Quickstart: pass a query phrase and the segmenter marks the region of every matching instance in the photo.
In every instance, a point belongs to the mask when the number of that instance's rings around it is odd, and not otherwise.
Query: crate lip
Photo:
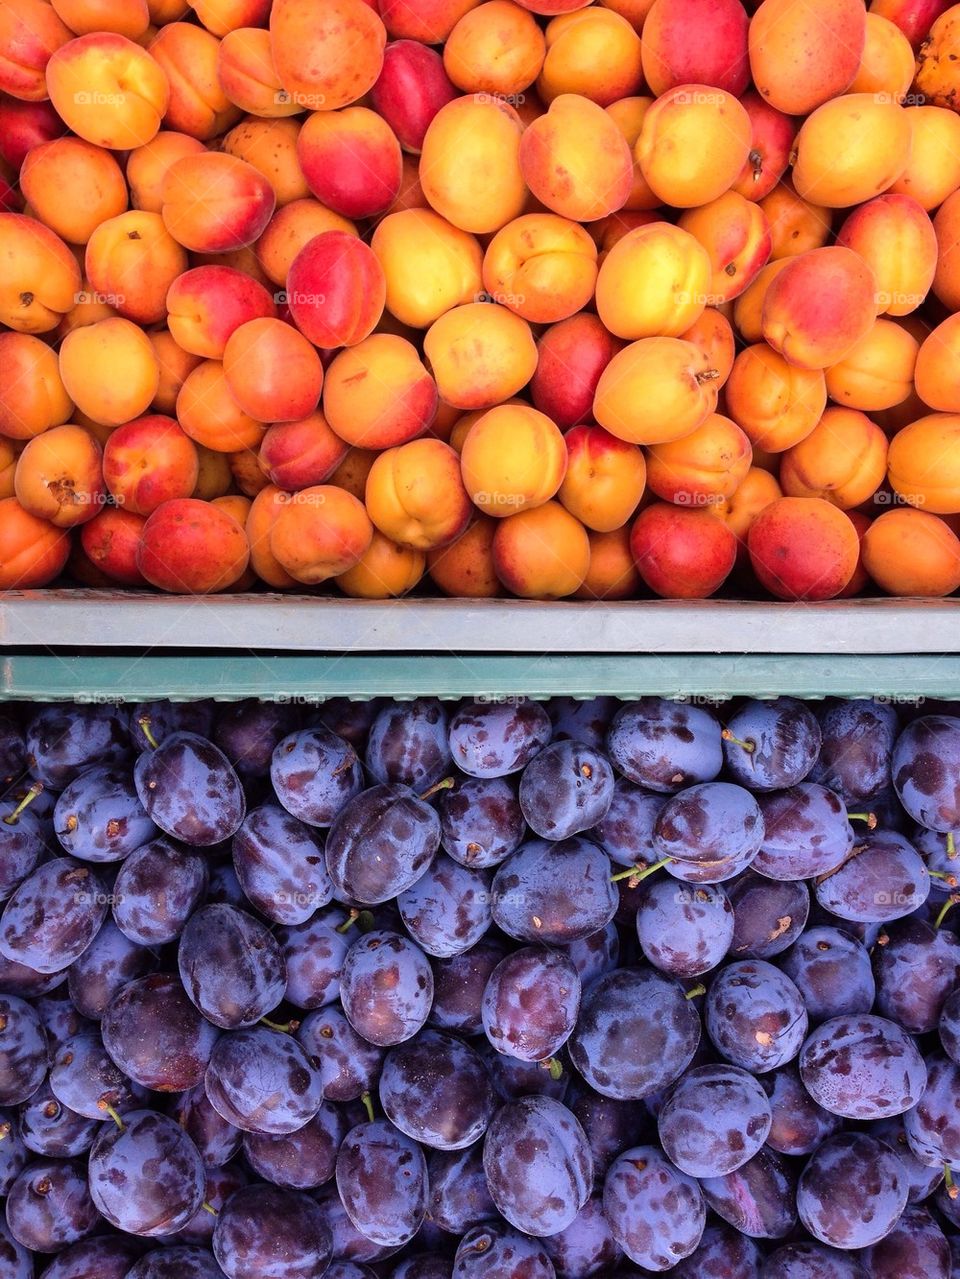
[[[770,698],[785,694],[816,701],[829,696],[886,700],[893,704],[920,704],[931,699],[960,699],[960,659],[951,655],[703,655],[699,654],[559,656],[527,655],[322,655],[152,654],[106,652],[93,655],[41,654],[0,654],[0,701],[71,701],[110,704],[156,699],[233,701],[250,698],[311,705],[335,696],[365,701],[375,697],[503,700],[524,697],[543,699],[555,696],[587,698],[603,695],[625,700],[651,695],[715,706],[739,696]]]
[[[862,599],[807,603],[782,603],[741,600],[672,601],[668,600],[591,603],[451,599],[347,600],[307,595],[269,594],[199,597],[168,596],[119,590],[47,589],[0,594],[0,649],[41,647],[50,649],[129,648],[151,651],[185,648],[243,652],[457,653],[617,654],[684,653],[826,654],[830,655],[960,653],[959,599]]]

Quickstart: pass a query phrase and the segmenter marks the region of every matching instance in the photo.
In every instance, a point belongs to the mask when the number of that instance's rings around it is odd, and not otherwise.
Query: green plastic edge
[[[338,696],[363,700],[380,695],[403,699],[421,696],[494,698],[611,695],[625,700],[645,695],[720,702],[735,696],[880,697],[903,702],[960,697],[960,657],[953,655],[695,655],[687,654],[542,656],[528,655],[284,655],[274,656],[113,654],[97,656],[7,653],[0,658],[0,700],[117,702],[158,698],[189,700],[210,697],[227,701],[245,698],[310,702]]]

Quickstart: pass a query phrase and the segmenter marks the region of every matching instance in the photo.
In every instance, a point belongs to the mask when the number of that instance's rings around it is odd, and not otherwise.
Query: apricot
[[[470,429],[462,449],[461,464],[463,483],[473,503],[486,514],[502,519],[526,509],[542,505],[557,494],[566,472],[567,452],[563,437],[553,422],[537,410],[521,405],[501,405],[482,415]]]
[[[199,461],[196,447],[174,419],[164,415],[156,414],[138,418],[114,429],[103,448],[103,476],[107,488],[118,504],[137,515],[148,516],[164,501],[192,496],[199,476]]]
[[[206,152],[203,143],[185,133],[162,130],[148,143],[129,152],[126,163],[126,176],[130,189],[130,200],[134,208],[160,214],[162,207],[162,189],[166,174],[172,164],[185,156]]]
[[[712,414],[697,430],[679,440],[649,447],[647,459],[647,480],[650,490],[664,500],[687,506],[709,506],[730,499],[750,470],[752,458],[752,449],[749,438],[735,422],[720,414]]]
[[[655,222],[626,233],[608,252],[600,269],[596,289],[597,311],[604,326],[616,336],[631,340],[655,336],[678,337],[698,319],[710,298],[711,263],[707,252],[691,233],[666,222]]]
[[[237,270],[226,266],[207,265],[186,270],[169,288],[166,300],[168,326],[172,336],[183,350],[204,358],[222,359],[228,339],[237,328],[256,319],[276,316],[275,303],[263,286]]]
[[[449,596],[471,598],[493,598],[504,593],[495,569],[493,557],[493,539],[501,521],[476,513],[471,522],[461,535],[450,543],[427,552],[427,566],[430,577],[438,588]]]
[[[421,362],[415,347],[403,338],[379,332],[335,356],[327,371],[323,391],[323,410],[329,424],[335,433],[349,445],[375,449],[392,447],[412,440],[426,431],[436,411],[438,401],[436,384]]]
[[[844,406],[869,412],[890,408],[903,402],[911,393],[920,347],[916,338],[901,325],[882,317],[877,319],[871,329],[841,362],[825,370],[827,391],[831,399]],[[957,395],[955,408],[960,409],[960,395]],[[942,373],[938,372],[935,379],[941,383]],[[934,408],[946,407],[938,404],[930,404]]]
[[[748,60],[748,18],[740,0],[655,0],[643,25],[643,75],[652,92],[658,96],[682,84],[709,84],[740,98],[750,79]]]
[[[557,599],[571,595],[581,586],[589,570],[590,544],[584,526],[558,502],[549,501],[533,509],[522,510],[501,520],[493,538],[493,561],[499,579],[514,595],[529,599]]]
[[[427,129],[423,139],[419,173],[423,193],[430,207],[464,232],[483,233],[495,231],[521,214],[526,196],[520,159],[521,127],[518,115],[506,102],[482,94],[457,98],[439,109]]]
[[[58,49],[71,40],[74,34],[45,0],[6,0],[0,10],[0,89],[23,101],[40,101],[49,97],[44,73],[51,57]]]
[[[386,211],[387,215],[408,209],[430,207],[420,182],[420,173],[417,159],[409,154],[404,153],[402,159],[402,170],[401,187],[396,199]]]
[[[405,151],[419,154],[428,126],[441,107],[458,96],[457,89],[448,76],[441,54],[415,40],[399,39],[388,43],[384,51],[383,66],[370,95],[372,106],[388,125]]]
[[[287,497],[273,522],[270,534],[270,548],[280,565],[298,581],[312,586],[343,573],[358,563],[371,544],[374,530],[362,502],[344,490],[330,485],[309,487]]]
[[[0,437],[0,498],[6,498],[14,495],[16,465],[21,447],[20,443],[5,437]]]
[[[183,18],[188,12],[190,8],[190,0],[147,0],[152,26],[158,27]]]
[[[249,550],[244,529],[232,515],[211,503],[191,498],[179,498],[164,502],[145,521],[137,554],[137,567],[149,584],[166,591],[181,594],[207,594],[226,590],[243,574],[249,561]]]
[[[414,328],[427,328],[447,310],[475,299],[482,290],[482,249],[474,236],[454,226],[430,209],[410,209],[390,214],[377,224],[370,245],[382,268],[386,283],[386,307],[399,321]]]
[[[67,421],[73,409],[73,404],[64,387],[60,376],[57,355],[53,349],[38,338],[19,332],[0,333],[0,367],[4,371],[0,383],[0,435],[19,440],[27,440]]]
[[[127,209],[127,191],[122,170],[111,152],[74,137],[61,137],[35,147],[25,158],[20,174],[21,189],[36,217],[63,239],[76,244],[85,244],[98,225]]]
[[[628,345],[609,362],[600,377],[594,399],[594,415],[598,423],[619,438],[634,443],[650,445],[681,438],[697,429],[717,407],[719,373],[695,344],[671,337],[648,337]]]
[[[249,449],[243,449],[228,455],[229,466],[234,484],[241,494],[251,499],[270,483],[261,466],[259,452]]]
[[[482,271],[484,291],[495,301],[532,323],[553,323],[567,318],[579,311],[592,299],[597,279],[597,249],[590,235],[578,224],[553,214],[527,214],[509,223],[494,235],[484,254]]]
[[[100,31],[111,31],[135,40],[144,35],[150,23],[150,12],[145,0],[51,0],[51,5],[58,16],[75,35],[82,35]]]
[[[814,430],[800,442],[784,452],[781,459],[779,480],[785,494],[794,497],[822,497],[844,511],[866,503],[883,481],[887,467],[887,440],[882,430],[863,413],[850,408],[832,407],[827,409]]]
[[[223,37],[237,29],[254,28],[267,24],[272,0],[193,0],[192,6],[203,26],[216,35]]]
[[[763,302],[762,325],[764,339],[790,363],[805,369],[824,369],[842,360],[871,329],[878,311],[876,280],[869,264],[851,249],[837,245],[814,250],[794,258],[769,283]]]
[[[131,321],[121,317],[111,317],[73,331],[65,337],[60,347],[59,362],[60,375],[67,393],[80,411],[98,423],[108,426],[115,426],[139,416],[149,407],[158,390],[160,374],[158,361],[150,340],[143,330]]]
[[[347,455],[348,447],[333,431],[323,414],[317,410],[298,421],[281,423],[270,427],[264,436],[259,450],[259,465],[270,482],[280,488],[292,491],[323,483],[330,478]]]
[[[183,246],[194,251],[219,253],[252,244],[263,232],[275,209],[275,194],[267,179],[250,164],[238,158],[221,153],[207,152],[201,154],[184,156],[173,164],[167,172],[162,189],[162,218],[169,232]]]
[[[348,448],[344,457],[330,477],[331,484],[341,488],[363,501],[367,477],[377,456],[377,451],[357,448]]]
[[[47,585],[60,574],[66,564],[70,549],[70,533],[26,511],[14,495],[0,500],[0,590],[4,591],[29,589]]]
[[[201,361],[201,357],[186,351],[181,348],[168,330],[152,330],[148,335],[159,366],[159,384],[151,406],[157,412],[170,415],[175,411],[176,399],[183,382],[189,374]]]
[[[601,0],[603,7],[611,9],[627,19],[638,33],[641,33],[654,0]],[[573,8],[580,6],[573,4],[566,7]]]
[[[940,597],[951,594],[960,587],[960,541],[945,521],[936,515],[908,507],[885,512],[873,521],[862,538],[863,567],[880,588],[890,595],[912,597]]]
[[[921,507],[932,514],[960,514],[960,415],[949,413],[932,413],[899,430],[890,443],[888,457],[888,479],[893,488],[909,505]]]
[[[240,27],[227,32],[220,42],[217,50],[216,75],[220,89],[227,100],[241,110],[263,118],[279,118],[296,114],[302,110],[300,105],[290,100],[283,88],[273,62],[269,32],[260,28]]]
[[[94,518],[103,504],[105,496],[100,446],[89,432],[81,426],[70,424],[54,427],[28,441],[18,459],[15,474],[15,494],[24,510],[60,528],[70,528]]]
[[[910,106],[904,109],[911,126],[912,143],[910,157],[904,171],[890,187],[889,192],[912,196],[929,213],[940,205],[960,186],[960,119],[954,111],[934,106]]]
[[[375,527],[394,543],[422,551],[447,544],[459,537],[469,522],[472,510],[471,502],[462,480],[460,459],[453,449],[439,440],[423,439],[388,449],[377,457],[367,477],[365,500],[367,511]]]
[[[937,265],[932,288],[937,298],[951,311],[960,310],[960,190],[948,196],[935,215],[933,223],[939,250]]]
[[[310,196],[310,189],[298,156],[298,141],[302,130],[299,120],[285,119],[246,119],[233,127],[223,138],[221,144],[223,152],[245,161],[262,174],[272,187],[278,207]]]
[[[646,466],[643,453],[637,446],[618,439],[599,426],[584,425],[575,427],[566,434],[567,466],[557,497],[564,507],[591,531],[607,532],[622,527],[631,519],[643,495],[646,483]]]
[[[707,292],[712,305],[722,305],[741,295],[768,261],[771,248],[771,237],[765,214],[758,204],[733,191],[728,191],[717,199],[699,208],[686,211],[680,218],[679,227],[691,234],[703,247],[708,254],[711,271]]]
[[[58,341],[74,329],[94,323],[99,320],[119,314],[117,309],[109,303],[113,295],[103,294],[94,289],[89,280],[84,279],[74,305],[69,311],[62,316],[54,335]]]
[[[426,556],[422,551],[396,544],[375,529],[370,545],[355,565],[335,579],[337,585],[348,596],[354,598],[377,599],[396,598],[408,594],[422,578],[426,568]]]
[[[0,90],[0,157],[15,174],[19,171],[29,151],[64,134],[66,129],[49,100],[28,102],[8,95]]]
[[[197,443],[216,452],[231,453],[243,448],[258,448],[265,432],[265,425],[244,412],[231,393],[222,363],[215,360],[206,360],[197,366],[186,378],[177,397],[176,416],[186,434]]]
[[[201,26],[185,22],[172,22],[162,27],[147,46],[150,54],[165,73],[171,89],[163,123],[167,129],[207,141],[221,134],[240,118],[240,108],[229,99],[220,83],[218,72],[220,41]]]
[[[297,585],[296,581],[280,564],[270,549],[270,536],[273,524],[286,503],[290,495],[270,484],[254,497],[246,521],[245,530],[249,548],[249,565],[260,579],[275,589],[290,589]]]
[[[275,285],[285,285],[291,264],[298,252],[314,237],[328,231],[336,231],[356,235],[357,229],[353,223],[311,198],[297,200],[277,208],[256,245],[257,259],[266,277]]]
[[[487,0],[464,14],[452,29],[443,49],[443,67],[452,84],[464,92],[502,95],[509,99],[531,85],[541,70],[546,52],[544,33],[528,10],[509,0]]]
[[[886,94],[892,101],[902,102],[910,89],[916,69],[913,50],[908,39],[895,24],[877,13],[868,12],[866,16],[865,44],[857,74],[849,88],[850,93]]]
[[[535,407],[555,422],[561,431],[585,421],[591,416],[596,387],[604,368],[624,345],[606,330],[598,317],[588,312],[582,312],[547,328],[537,342],[537,366],[530,382],[530,394]]]
[[[748,347],[736,357],[729,379],[724,389],[727,412],[745,432],[753,445],[766,451],[779,453],[804,439],[816,426],[826,407],[826,387],[823,371],[807,370],[787,363],[782,356],[762,342]]]
[[[0,324],[23,333],[43,333],[56,328],[62,317],[75,305],[82,282],[79,266],[70,250],[57,234],[33,218],[21,214],[0,213],[0,241],[4,245],[0,260]]]
[[[195,441],[199,462],[199,471],[197,485],[191,497],[199,500],[210,501],[219,496],[226,495],[233,488],[233,477],[230,465],[230,455],[225,452],[211,450]]]
[[[266,317],[251,320],[235,329],[227,341],[223,356],[223,369],[228,389],[241,409],[258,422],[297,421],[316,410],[323,384],[323,368],[317,351],[297,329],[279,319]]]
[[[736,344],[733,329],[730,322],[722,312],[712,307],[708,307],[687,331],[680,335],[681,339],[692,343],[702,352],[710,367],[717,369],[721,387],[726,383],[733,366]]]
[[[929,408],[947,412],[960,412],[960,365],[957,360],[960,349],[960,315],[950,315],[923,340],[916,357],[915,380],[917,393]]]
[[[956,110],[957,91],[960,84],[955,64],[960,56],[960,16],[951,10],[956,6],[952,6],[936,18],[918,51],[916,69],[916,88],[927,104]]]
[[[778,598],[789,600],[822,600],[834,598],[843,590],[856,570],[860,548],[857,530],[847,515],[836,506],[822,498],[785,496],[769,504],[754,519],[748,532],[748,549],[753,570],[762,586]]]
[[[620,99],[607,106],[607,112],[620,130],[631,151],[633,158],[633,183],[629,194],[621,210],[591,228],[594,233],[602,227],[606,233],[610,222],[619,221],[626,212],[658,209],[660,200],[647,183],[635,154],[634,149],[642,128],[643,120],[654,100],[650,97],[636,95]],[[601,248],[612,248],[612,243],[598,242]],[[630,228],[624,225],[624,232]]]
[[[376,217],[390,207],[401,187],[402,159],[399,141],[385,120],[367,107],[352,107],[335,113],[320,111],[309,116],[299,133],[296,146],[297,159],[310,190],[325,206],[350,219]]]
[[[758,514],[772,502],[782,496],[782,491],[776,478],[769,471],[758,466],[752,466],[733,494],[726,500],[710,505],[708,509],[723,520],[737,538],[737,563],[745,565],[749,563],[747,540],[749,529]]]
[[[533,335],[527,322],[503,306],[486,303],[471,303],[449,309],[431,325],[424,338],[424,353],[441,398],[447,403],[465,410],[491,407],[516,394],[532,377],[537,365],[537,350]]]
[[[323,348],[354,345],[362,341],[373,331],[383,312],[387,292],[383,270],[372,249],[354,235],[340,231],[328,231],[314,237],[299,251],[291,264],[287,280],[286,301],[297,327],[314,344]]]
[[[656,594],[667,598],[704,599],[714,594],[728,577],[735,563],[737,545],[735,536],[722,520],[715,519],[708,509],[679,506],[664,502],[655,502],[639,513],[631,529],[630,539],[631,550],[639,573],[645,584]]]
[[[911,148],[911,123],[902,106],[879,95],[856,93],[836,98],[817,108],[802,124],[795,142],[795,157],[792,175],[794,188],[802,198],[835,208],[848,207],[865,202],[890,187],[906,170]]]
[[[750,152],[752,133],[750,117],[737,99],[723,90],[700,84],[687,84],[672,89],[660,96],[645,115],[635,151],[642,173],[653,191],[663,203],[684,209],[706,204],[722,195],[737,181]]]
[[[596,5],[552,18],[546,29],[546,56],[537,81],[538,94],[547,106],[560,94],[578,94],[604,107],[640,91],[643,81],[640,37],[626,19],[611,10]]]
[[[906,195],[887,194],[876,198],[861,206],[846,218],[837,236],[837,243],[855,251],[868,263],[876,279],[878,311],[900,317],[916,310],[925,299],[932,285],[937,266],[937,238],[930,218],[917,201]]]
[[[634,597],[642,586],[642,580],[636,567],[630,546],[630,527],[625,526],[602,534],[588,529],[590,549],[590,561],[587,573],[582,584],[574,593],[574,598],[584,600],[622,600]]]
[[[950,7],[951,0],[871,0],[869,11],[883,16],[895,23],[906,36],[913,48],[917,49],[927,36],[935,19]]]
[[[749,200],[760,202],[775,189],[788,168],[798,125],[796,120],[772,106],[754,90],[742,95],[740,100],[751,121],[751,144],[747,159],[739,177],[731,189]]]
[[[125,509],[107,506],[90,521],[81,526],[79,538],[81,547],[88,560],[110,580],[124,586],[142,587],[148,584],[137,567],[136,556],[145,518]]]
[[[854,80],[862,58],[866,35],[865,11],[862,0],[763,0],[750,22],[748,44],[751,75],[758,91],[776,109],[791,115],[806,115],[822,104],[846,91]]]
[[[113,150],[128,150],[147,144],[158,132],[169,102],[169,83],[165,71],[146,49],[121,35],[106,33],[96,33],[78,37],[61,46],[51,58],[47,68],[47,85],[51,101],[69,129],[90,143]]]
[[[831,232],[831,211],[819,205],[812,204],[800,198],[785,180],[759,202],[769,225],[771,237],[771,260],[778,260],[799,255],[826,244]]]
[[[270,14],[269,26],[274,64],[281,83],[292,101],[309,109],[333,110],[357,101],[372,88],[381,71],[386,35],[384,24],[377,12],[361,0],[274,0]]]
[[[85,258],[86,274],[94,290],[122,315],[142,325],[158,323],[167,315],[167,292],[188,268],[187,253],[168,232],[159,214],[132,210],[102,222],[95,230],[87,243]]]
[[[546,113],[528,125],[520,142],[519,161],[523,179],[534,196],[549,210],[573,221],[586,222],[596,221],[623,208],[633,189],[633,157],[623,133],[611,116],[594,102],[575,94],[561,94],[553,100]]]

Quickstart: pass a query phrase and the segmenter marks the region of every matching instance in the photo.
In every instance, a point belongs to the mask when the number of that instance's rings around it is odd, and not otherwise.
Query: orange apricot
[[[940,206],[960,185],[960,117],[953,111],[941,107],[925,105],[913,105],[904,109],[911,126],[912,145],[909,160],[903,172],[890,186],[889,192],[913,196],[928,213]]]
[[[708,255],[711,271],[707,291],[711,305],[721,305],[740,296],[768,261],[771,250],[771,235],[765,214],[759,204],[731,190],[711,202],[696,209],[688,210],[680,217],[679,226],[700,243]]]
[[[420,581],[426,569],[426,555],[421,551],[395,543],[375,529],[369,546],[353,567],[335,578],[337,586],[348,596],[354,598],[377,599],[396,598],[408,594]]]
[[[727,412],[745,432],[753,445],[770,452],[779,453],[804,439],[814,428],[822,416],[826,405],[826,386],[822,370],[807,370],[787,363],[780,354],[763,342],[748,347],[736,357],[729,379],[724,389]]]
[[[378,333],[336,355],[327,370],[323,395],[324,413],[333,431],[349,445],[377,449],[403,444],[425,433],[435,415],[438,401],[437,386],[421,361],[415,347],[403,338],[392,334]]]
[[[154,324],[166,318],[168,290],[189,266],[186,252],[168,232],[159,213],[131,210],[101,223],[93,232],[86,246],[85,263],[86,274],[94,290],[122,315],[142,325]]]
[[[917,420],[900,430],[890,442],[888,457],[888,478],[893,489],[908,503],[934,514],[950,515],[960,513],[960,415],[949,413],[932,413]]]
[[[227,590],[245,573],[249,560],[249,549],[244,529],[229,511],[194,497],[165,501],[148,518],[143,528],[137,554],[137,566],[147,581],[159,589],[180,594],[207,594]]]
[[[497,575],[493,559],[493,540],[500,521],[477,513],[462,534],[448,545],[427,551],[427,565],[430,578],[439,589],[449,596],[471,598],[493,598],[503,593],[503,588]]]
[[[620,439],[639,444],[656,444],[679,438],[693,432],[716,410],[719,386],[719,371],[710,365],[702,350],[690,342],[670,337],[648,337],[632,343],[613,357],[600,376],[594,399],[594,415],[597,422]]]
[[[101,448],[91,434],[80,425],[67,424],[54,427],[27,442],[18,459],[15,475],[15,494],[24,510],[61,528],[70,528],[93,519],[105,503]]]
[[[441,315],[427,330],[424,340],[424,352],[441,398],[447,403],[466,410],[491,407],[515,395],[531,378],[537,366],[537,348],[529,326],[525,320],[500,305],[477,302],[455,307]]]
[[[428,127],[423,140],[419,170],[420,181],[426,201],[437,213],[464,232],[483,233],[495,231],[521,214],[526,196],[520,156],[522,126],[515,110],[503,100],[478,94],[454,99],[439,109]]]
[[[474,301],[483,288],[482,270],[483,254],[476,237],[456,227],[431,209],[408,209],[387,215],[376,226],[370,244],[382,267],[386,283],[386,308],[402,323],[415,328],[426,328],[451,308]]]
[[[770,503],[754,519],[748,532],[748,548],[753,569],[760,583],[777,598],[789,600],[824,600],[836,597],[848,583],[857,568],[860,546],[857,530],[847,515],[836,506],[822,498],[785,496]]]
[[[791,115],[805,115],[848,89],[859,69],[866,38],[865,10],[861,0],[763,0],[750,23],[748,38],[750,68],[754,82],[761,95],[777,109]]]
[[[633,158],[624,134],[611,116],[593,101],[576,94],[561,94],[553,100],[546,112],[526,127],[519,145],[519,161],[522,177],[532,193],[547,209],[573,221],[585,222],[596,221],[623,208],[633,189]]]
[[[659,97],[645,114],[635,151],[642,173],[653,191],[663,203],[682,208],[700,206],[718,198],[732,187],[748,158],[752,139],[752,125],[749,115],[735,96],[707,85],[687,84],[671,89]]]
[[[527,214],[509,223],[495,234],[488,245],[483,260],[483,287],[491,298],[532,323],[555,323],[583,309],[592,298],[597,280],[597,250],[594,241],[583,227],[556,214]]]
[[[666,222],[655,222],[630,231],[615,243],[606,255],[597,278],[597,311],[604,326],[616,336],[631,340],[655,336],[678,337],[698,320],[710,298],[711,266],[708,253],[691,233]]]
[[[270,548],[280,565],[298,581],[314,585],[346,572],[358,563],[371,544],[374,530],[362,502],[344,490],[330,485],[321,485],[308,488],[291,495],[283,502],[270,530]]]
[[[572,595],[583,583],[589,570],[590,544],[585,527],[558,502],[550,501],[533,509],[522,510],[500,521],[493,538],[493,560],[500,581],[514,594],[522,598],[555,599]]]
[[[746,434],[734,421],[720,414],[712,414],[697,430],[681,439],[648,447],[647,478],[649,489],[659,497],[676,504],[690,506],[710,506],[731,498],[749,471],[752,459],[752,447]]]
[[[80,269],[74,256],[60,237],[35,219],[24,215],[0,212],[0,239],[5,247],[0,263],[0,324],[23,333],[42,333],[57,328],[62,316],[74,307],[82,282]]]
[[[231,453],[244,448],[258,448],[265,432],[265,425],[244,412],[231,393],[222,363],[215,360],[206,360],[197,366],[186,378],[177,397],[176,416],[186,434],[197,443],[215,452]]]
[[[869,500],[884,480],[887,468],[887,440],[882,430],[863,413],[850,408],[832,407],[827,409],[814,430],[801,441],[784,452],[781,458],[779,480],[785,494],[796,497],[821,497],[844,510],[852,509]]]
[[[798,255],[825,245],[831,233],[831,210],[802,199],[788,182],[782,182],[759,202],[771,231],[771,260],[778,260]]]
[[[636,596],[643,582],[636,567],[631,549],[630,528],[625,526],[608,532],[588,531],[590,550],[590,561],[586,575],[581,585],[573,594],[573,598],[583,600],[624,600]]]
[[[906,170],[911,148],[911,125],[903,107],[894,101],[868,93],[853,93],[832,100],[817,108],[802,125],[796,139],[792,177],[795,190],[804,199],[835,208],[852,206],[866,201],[888,189]]]
[[[890,595],[914,597],[940,597],[951,594],[960,587],[960,540],[945,521],[936,515],[908,507],[884,512],[872,523],[863,536],[862,551],[864,568],[880,588]]]
[[[156,135],[168,107],[170,88],[165,71],[146,49],[121,35],[99,32],[78,37],[61,46],[51,58],[47,68],[47,86],[52,103],[70,130],[90,143],[113,150],[127,150],[144,145]]]
[[[333,110],[357,101],[372,88],[382,69],[386,32],[383,21],[376,11],[362,0],[274,0],[270,14],[269,26],[274,64],[281,83],[292,101],[309,109]]]
[[[64,387],[59,370],[57,353],[46,343],[28,334],[16,332],[0,333],[0,368],[4,369],[0,383],[0,435],[18,440],[27,440],[67,421],[71,415],[73,404]]]
[[[130,320],[120,317],[111,317],[72,331],[62,341],[59,357],[60,375],[67,393],[81,412],[105,426],[115,426],[142,415],[153,401],[159,387],[160,373],[157,357],[146,333]]]
[[[20,174],[21,189],[36,217],[69,243],[84,244],[101,223],[125,211],[127,207],[127,191],[122,170],[116,159],[109,151],[78,138],[67,136],[49,141],[31,149],[24,160]]]
[[[542,68],[546,51],[544,33],[528,10],[510,0],[486,0],[461,16],[450,33],[443,50],[443,66],[452,83],[466,93],[498,94],[509,98],[520,93],[533,83]]]
[[[0,591],[23,590],[47,585],[64,569],[70,550],[70,537],[67,531],[31,514],[25,510],[14,495],[0,500]]]
[[[542,505],[558,492],[566,471],[567,453],[563,437],[552,420],[537,410],[521,405],[501,405],[482,415],[470,429],[462,448],[461,465],[463,482],[471,500],[484,513],[502,519],[526,509]]]
[[[619,439],[599,426],[583,425],[572,428],[564,437],[567,453],[566,473],[557,494],[558,501],[589,530],[607,532],[623,527],[633,515],[644,493],[647,471],[643,453],[637,446]]]
[[[323,368],[317,351],[297,329],[279,319],[266,317],[251,320],[235,329],[227,341],[223,355],[223,372],[229,391],[242,410],[258,422],[296,421],[316,410],[323,384]]]
[[[437,439],[420,439],[385,451],[377,457],[367,478],[365,500],[367,511],[375,527],[395,544],[424,551],[450,543],[464,531],[471,517],[471,501],[461,478],[461,460],[452,448]]]
[[[266,277],[280,287],[286,283],[291,264],[302,248],[313,238],[328,231],[357,235],[356,225],[312,199],[301,199],[277,208],[256,244],[256,256]]]
[[[912,391],[920,344],[902,324],[879,316],[871,329],[841,361],[824,372],[828,394],[838,404],[868,412],[890,408],[905,401]],[[960,409],[960,394],[956,394],[955,408]],[[929,404],[933,408],[948,407],[940,404]],[[942,375],[938,372],[936,376],[939,384]]]
[[[570,13],[565,13],[553,18],[546,28],[546,55],[537,82],[538,93],[547,106],[561,94],[578,94],[604,107],[622,98],[638,93],[643,85],[643,74],[640,37],[624,17],[600,6],[592,6]]]

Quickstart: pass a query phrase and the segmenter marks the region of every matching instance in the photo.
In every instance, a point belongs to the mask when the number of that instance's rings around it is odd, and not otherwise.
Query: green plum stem
[[[940,910],[934,922],[934,928],[939,929],[942,925],[947,915],[950,911],[960,900],[960,896],[952,892]]]
[[[138,724],[142,731],[151,749],[157,749],[159,744],[157,740],[152,733],[151,728],[151,720],[149,716],[144,715],[138,718]]]
[[[747,752],[753,754],[756,750],[756,742],[751,739],[741,739],[737,737],[728,729],[724,728],[721,734],[722,739],[739,746]]]
[[[216,1217],[219,1216],[219,1211],[208,1202],[204,1201],[201,1206],[202,1209],[211,1215]]]
[[[552,1080],[557,1081],[561,1079],[563,1075],[563,1067],[561,1062],[554,1057],[549,1057],[539,1062],[540,1067],[549,1071]]]
[[[629,880],[629,887],[634,888],[641,882],[675,860],[673,857],[666,857],[655,863],[645,867],[635,866],[619,873],[612,875],[610,881],[615,883],[624,880]]]
[[[948,858],[953,859],[957,858],[957,851],[955,841],[954,832],[951,830],[946,833],[946,849]]]
[[[856,812],[854,813],[848,812],[847,817],[849,822],[860,821],[865,822],[869,830],[874,830],[877,825],[877,818],[875,813],[869,812]]]
[[[125,1126],[121,1117],[117,1110],[108,1102],[102,1098],[98,1102],[98,1108],[106,1113],[115,1123],[121,1132],[125,1130]]]
[[[336,931],[341,934],[345,933],[350,929],[360,916],[360,911],[354,908],[350,908],[347,918],[341,924],[337,926]]]
[[[277,1023],[265,1017],[262,1017],[259,1024],[278,1032],[292,1034],[300,1027],[300,1020],[292,1019],[285,1023]]]
[[[686,992],[685,999],[689,1001],[706,993],[706,987],[703,983],[699,983]]]
[[[421,800],[427,800],[435,794],[441,791],[451,789],[455,786],[455,779],[452,777],[447,777],[434,785],[420,795]]]
[[[370,1122],[375,1121],[375,1114],[371,1095],[369,1091],[365,1091],[360,1098]]]

